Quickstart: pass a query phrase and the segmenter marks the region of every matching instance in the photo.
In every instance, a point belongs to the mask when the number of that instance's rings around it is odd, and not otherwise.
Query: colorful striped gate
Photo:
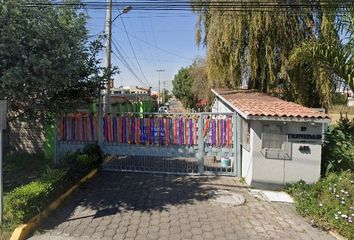
[[[112,156],[110,160],[103,165],[104,170],[149,172],[188,174],[213,174],[236,175],[236,168],[237,135],[236,127],[237,121],[235,113],[175,113],[171,114],[151,113],[137,113],[107,114],[103,116],[101,122],[96,114],[79,112],[60,116],[57,121],[56,143],[58,160],[65,153],[83,148],[86,143],[98,143],[105,153]]]

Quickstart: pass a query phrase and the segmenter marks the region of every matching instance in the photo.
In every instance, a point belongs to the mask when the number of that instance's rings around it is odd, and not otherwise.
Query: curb
[[[78,183],[73,186],[52,203],[45,209],[40,213],[31,219],[26,223],[19,226],[14,230],[11,236],[10,240],[23,240],[39,225],[42,221],[46,219],[51,212],[59,207],[64,200],[69,196],[83,183],[90,179],[97,174],[97,169],[95,169],[81,179]]]
[[[348,239],[344,237],[335,231],[331,230],[329,232],[330,236],[331,235],[337,239],[338,240],[346,240]]]

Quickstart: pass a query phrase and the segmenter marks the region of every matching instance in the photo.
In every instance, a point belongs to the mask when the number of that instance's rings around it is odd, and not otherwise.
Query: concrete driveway
[[[271,203],[255,198],[249,194],[249,189],[232,177],[199,177],[102,172],[89,183],[84,186],[71,197],[55,212],[49,218],[30,240],[48,240],[117,239],[273,239],[333,239],[329,234],[313,227],[297,214],[292,205]],[[216,193],[221,193],[238,197],[243,196],[245,200],[244,204],[236,206],[229,201],[220,201]]]

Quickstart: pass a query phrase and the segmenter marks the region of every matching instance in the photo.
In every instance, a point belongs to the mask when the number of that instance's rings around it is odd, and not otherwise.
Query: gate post
[[[242,171],[241,170],[242,166],[241,151],[241,119],[239,114],[237,113],[236,112],[233,118],[233,128],[234,132],[233,136],[234,140],[233,150],[235,159],[234,166],[234,174],[239,177],[243,176],[242,175]]]
[[[198,166],[198,173],[202,175],[204,171],[204,149],[203,132],[203,114],[201,113],[199,114],[198,125],[198,150],[197,154]]]

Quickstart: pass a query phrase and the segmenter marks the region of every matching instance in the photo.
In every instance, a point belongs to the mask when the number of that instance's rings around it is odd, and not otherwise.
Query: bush
[[[34,216],[44,209],[49,202],[53,199],[58,191],[67,185],[66,178],[66,171],[62,169],[54,169],[47,168],[46,172],[38,179],[30,183],[16,188],[12,191],[4,195],[4,221],[9,222],[13,224],[19,224],[27,221]]]
[[[64,167],[68,167],[71,173],[71,175],[76,175],[81,177],[82,175],[87,173],[91,170],[97,167],[101,162],[103,158],[103,154],[99,146],[92,144],[90,145],[86,145],[83,151],[84,152],[76,151],[78,152],[68,153],[66,156],[63,160],[63,163]]]
[[[347,94],[339,93],[340,92],[335,92],[333,95],[332,100],[332,104],[337,105],[346,105],[347,103],[347,98],[348,100]]]
[[[322,179],[317,183],[310,185],[302,181],[288,186],[287,190],[294,198],[296,207],[300,214],[310,219],[313,224],[321,227],[327,230],[333,229],[349,239],[353,239],[354,235],[354,227],[353,223],[354,219],[354,174],[348,170],[338,175],[334,173],[329,174],[328,177]]]
[[[102,162],[103,158],[103,153],[100,147],[96,144],[88,144],[84,146],[83,153],[88,155],[94,157],[97,164],[100,164]]]
[[[321,171],[323,176],[327,175],[330,172],[339,172],[347,170],[354,171],[354,120],[351,121],[346,117],[341,116],[341,117],[337,125],[331,126],[326,134],[323,146],[322,155],[322,162]]]

